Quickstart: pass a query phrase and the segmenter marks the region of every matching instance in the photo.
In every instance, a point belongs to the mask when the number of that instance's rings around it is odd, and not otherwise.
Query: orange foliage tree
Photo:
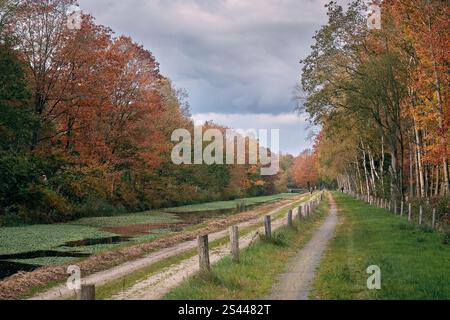
[[[319,179],[317,157],[317,153],[308,149],[304,151],[298,156],[294,160],[292,171],[293,179],[297,186],[310,189],[311,188],[319,183]]]

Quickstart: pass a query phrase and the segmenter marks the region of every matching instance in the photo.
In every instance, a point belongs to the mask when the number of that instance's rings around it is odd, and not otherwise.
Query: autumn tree
[[[293,179],[297,186],[309,189],[317,185],[319,181],[317,161],[317,156],[314,151],[308,150],[304,150],[299,156],[295,158],[292,169]]]
[[[316,33],[312,53],[302,61],[304,65],[302,75],[303,110],[309,113],[312,119],[323,126],[324,139],[319,154],[320,169],[348,189],[369,195],[374,194],[381,197],[425,197],[448,193],[448,115],[447,108],[448,84],[448,31],[448,6],[441,1],[412,1],[393,0],[382,2],[382,30],[370,30],[366,29],[365,6],[362,1],[353,1],[346,11],[333,0],[328,5],[329,22]]]

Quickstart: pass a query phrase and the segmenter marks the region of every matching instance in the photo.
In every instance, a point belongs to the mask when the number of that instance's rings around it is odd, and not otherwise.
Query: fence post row
[[[380,208],[388,209],[396,215],[398,211],[398,204],[397,200],[389,200],[370,195],[370,196],[361,195],[354,192],[349,193],[355,198],[363,201],[367,201],[373,206]],[[437,221],[436,208],[433,208],[432,211],[431,221],[431,225],[432,229],[436,229]],[[424,223],[424,209],[422,205],[420,205],[419,208],[418,224],[421,225]],[[403,217],[405,213],[405,202],[400,200],[399,216]],[[412,222],[412,204],[408,202],[408,213],[407,218],[409,222]],[[322,193],[320,198],[312,202],[312,209],[313,211],[316,205],[320,204],[320,200],[322,200]],[[427,206],[431,202],[427,199]]]

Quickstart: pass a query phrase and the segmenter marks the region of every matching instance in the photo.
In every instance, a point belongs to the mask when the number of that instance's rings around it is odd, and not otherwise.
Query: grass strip
[[[372,207],[365,203],[339,193],[334,193],[339,211],[340,222],[337,228],[335,237],[332,241],[319,268],[314,285],[313,299],[450,299],[450,245],[444,244],[443,235],[432,230],[428,227],[409,224],[405,217],[396,216],[386,210]],[[365,272],[370,265],[375,265],[381,268],[381,290],[368,290],[367,285],[367,279],[371,275]]]

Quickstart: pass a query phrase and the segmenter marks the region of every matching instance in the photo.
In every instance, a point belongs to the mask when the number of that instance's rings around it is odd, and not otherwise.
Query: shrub
[[[83,204],[78,207],[77,212],[77,217],[100,216],[109,216],[121,214],[126,212],[125,206],[121,205],[114,205],[106,200],[104,199],[90,197]]]

